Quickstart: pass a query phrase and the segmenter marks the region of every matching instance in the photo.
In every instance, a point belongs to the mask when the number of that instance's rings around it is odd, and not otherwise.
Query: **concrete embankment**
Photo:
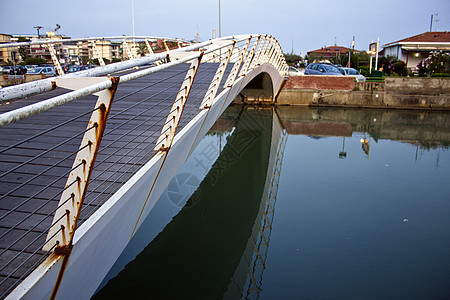
[[[384,82],[355,82],[353,78],[340,76],[311,76],[290,76],[283,88],[280,92],[277,99],[277,104],[282,105],[336,106],[351,107],[388,108],[450,110],[450,78],[386,78]]]

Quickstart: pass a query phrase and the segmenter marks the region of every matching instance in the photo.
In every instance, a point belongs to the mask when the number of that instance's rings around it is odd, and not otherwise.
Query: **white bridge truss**
[[[150,47],[150,37],[139,37],[145,39],[148,53],[144,57],[134,58],[130,51],[131,60],[106,65],[87,70],[0,89],[0,102],[5,103],[19,99],[50,91],[60,93],[49,98],[0,114],[0,133],[29,120],[34,116],[73,105],[78,100],[96,96],[96,101],[85,121],[84,129],[77,134],[79,146],[73,151],[71,168],[57,179],[65,180],[64,186],[52,203],[58,203],[47,216],[51,221],[34,240],[29,241],[34,248],[16,251],[16,244],[44,223],[40,223],[0,250],[0,256],[4,262],[0,267],[2,273],[12,268],[9,275],[4,275],[0,286],[5,285],[3,296],[11,299],[26,298],[34,299],[55,298],[90,298],[93,293],[179,169],[199,142],[226,108],[253,79],[263,73],[270,76],[273,102],[280,89],[288,70],[280,45],[273,36],[254,34],[225,37],[195,44],[189,44],[176,40],[177,47],[156,54]],[[144,116],[142,110],[131,116],[131,110],[151,101],[166,90],[169,84],[176,86],[172,98],[157,103],[150,112],[165,106],[163,121],[157,123],[153,114],[137,126],[148,125],[151,121],[153,127],[160,126],[156,138],[146,137],[150,156],[144,156],[144,161],[123,174],[132,173],[124,183],[115,188],[105,188],[105,199],[90,212],[85,214],[84,209],[97,201],[94,196],[101,193],[92,190],[90,183],[99,181],[98,177],[104,176],[110,170],[96,169],[102,162],[98,158],[105,156],[108,163],[109,156],[102,154],[111,150],[116,140],[110,141],[108,129],[116,130],[118,120],[122,118],[114,110],[115,104],[126,103],[122,100],[141,91],[137,88],[125,95],[120,94],[122,85],[129,88],[133,84],[154,74],[165,74],[148,89],[156,88],[156,84],[161,84],[153,96],[148,96],[137,104],[127,104],[122,113],[134,122]],[[15,153],[26,143],[44,136],[52,130],[56,131],[70,121],[65,121],[60,124],[36,134],[26,140],[0,148],[0,156]],[[41,151],[32,158],[26,159],[0,176],[12,175],[48,154],[61,145],[57,144]],[[1,190],[0,201],[6,201],[15,193],[47,173],[36,173],[36,175],[9,189]],[[1,218],[0,222],[17,213],[36,198],[34,193]],[[5,239],[33,217],[30,213],[0,236]],[[133,132],[128,131],[121,136],[129,143]],[[40,41],[51,49],[53,44],[62,41]],[[1,47],[16,47],[22,44],[8,44]],[[56,163],[46,169],[61,167]],[[25,265],[32,265],[24,271],[20,272]],[[140,144],[133,152],[144,147]],[[111,169],[119,167],[113,162]],[[83,40],[92,41],[100,38],[93,38]],[[202,70],[210,70],[203,75]],[[68,132],[66,138],[72,140]],[[25,255],[25,260],[17,261]],[[195,94],[199,100],[194,102]]]

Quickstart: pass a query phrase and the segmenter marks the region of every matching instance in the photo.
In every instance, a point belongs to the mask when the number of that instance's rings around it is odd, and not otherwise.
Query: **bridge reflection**
[[[95,299],[126,297],[150,297],[239,298],[257,296],[260,292],[269,244],[276,201],[278,183],[287,135],[273,109],[260,110],[231,107],[231,114],[225,112],[225,117],[235,115],[234,119],[225,118],[219,121],[214,128],[230,132],[214,163],[182,209],[154,240],[114,278],[95,295]],[[234,110],[241,110],[237,115]]]

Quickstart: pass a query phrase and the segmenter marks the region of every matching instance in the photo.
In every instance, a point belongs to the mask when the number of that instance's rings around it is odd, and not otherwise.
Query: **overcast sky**
[[[375,1],[355,0],[338,1],[334,0],[311,0],[307,1],[279,0],[221,0],[222,36],[249,33],[267,33],[276,37],[287,54],[293,51],[304,55],[308,51],[331,45],[351,46],[352,37],[355,36],[355,49],[367,51],[369,43],[379,37],[381,45],[428,31],[430,26],[431,15],[437,13],[439,22],[433,24],[433,30],[444,31],[450,29],[450,0],[379,0]],[[43,0],[0,0],[2,11],[0,22],[0,33],[15,34],[29,34],[36,33],[35,25],[43,26],[41,32],[53,30],[58,23],[62,26],[59,32],[73,38],[132,34],[132,0]],[[135,35],[160,36],[193,39],[198,31],[201,41],[212,38],[213,27],[218,32],[219,0],[134,0],[135,16]]]

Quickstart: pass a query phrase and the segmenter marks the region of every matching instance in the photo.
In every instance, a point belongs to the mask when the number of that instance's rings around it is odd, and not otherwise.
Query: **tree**
[[[145,56],[148,51],[147,46],[146,44],[141,44],[143,43],[139,44],[137,52],[140,56]]]
[[[18,49],[19,54],[22,60],[25,61],[29,58],[29,46],[20,46]],[[30,40],[24,37],[19,37],[18,40],[18,42],[27,42]]]
[[[301,61],[301,57],[299,55],[293,54],[285,54],[286,63],[289,65],[294,65],[300,61]]]
[[[26,65],[35,65],[44,64],[46,63],[45,59],[44,59],[37,57],[30,57],[26,59],[25,62]]]

